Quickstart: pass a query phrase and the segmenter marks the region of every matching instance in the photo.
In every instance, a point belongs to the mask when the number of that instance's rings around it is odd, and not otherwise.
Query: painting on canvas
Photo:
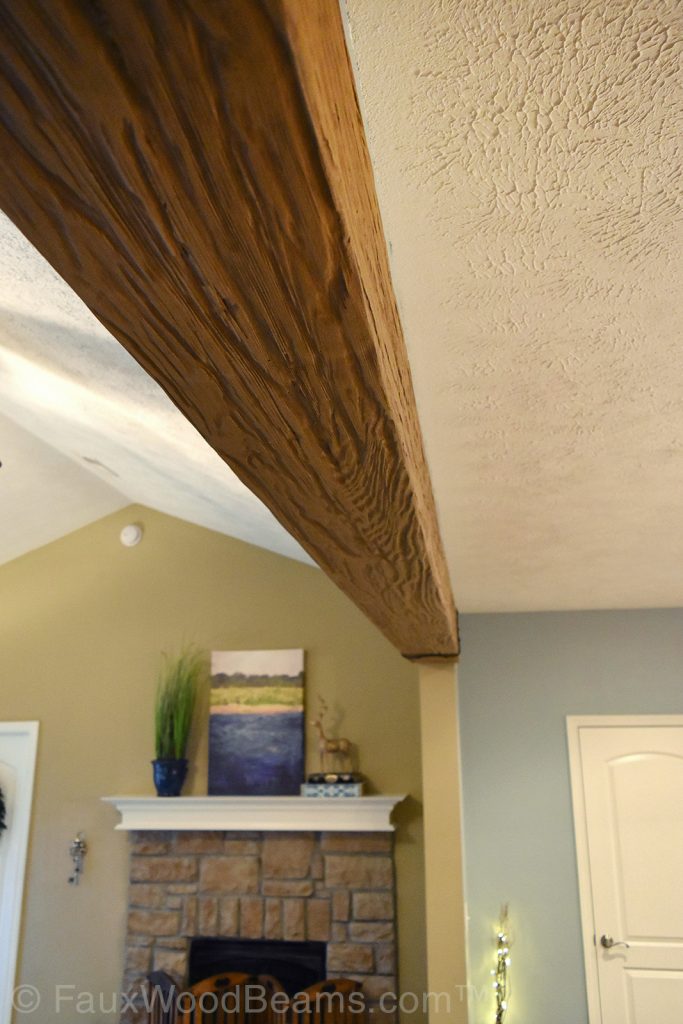
[[[209,795],[297,795],[304,776],[304,650],[267,650],[263,651],[215,651],[211,658],[211,677],[209,755]]]

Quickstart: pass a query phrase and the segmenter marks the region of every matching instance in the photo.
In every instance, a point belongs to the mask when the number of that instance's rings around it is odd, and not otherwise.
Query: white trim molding
[[[12,1000],[17,964],[26,862],[30,828],[39,724],[35,721],[22,722],[0,722],[0,783],[4,792],[7,806],[6,829],[0,836],[0,963],[0,1023],[9,1024],[12,1017]]]
[[[110,796],[101,798],[119,811],[122,819],[115,829],[127,831],[135,830],[312,831],[356,831],[387,832],[396,829],[390,818],[396,805],[405,799],[405,795],[324,798],[289,796],[271,797],[231,797],[209,796],[171,797]]]

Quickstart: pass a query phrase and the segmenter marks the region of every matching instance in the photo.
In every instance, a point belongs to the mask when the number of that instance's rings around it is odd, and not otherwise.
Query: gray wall
[[[492,1006],[490,969],[495,958],[495,924],[501,904],[509,901],[512,939],[512,993],[507,1024],[586,1024],[587,1016],[565,722],[567,714],[681,713],[683,709],[683,609],[660,610],[463,616],[461,620],[463,654],[459,669],[462,740],[464,823],[471,982],[488,993],[471,1001],[470,1024],[490,1024]]]

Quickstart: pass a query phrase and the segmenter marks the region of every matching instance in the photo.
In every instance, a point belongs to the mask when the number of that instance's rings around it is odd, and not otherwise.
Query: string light
[[[496,1007],[495,1024],[503,1024],[508,1005],[509,987],[509,970],[511,963],[511,958],[509,954],[508,923],[508,908],[506,904],[501,910],[500,924],[497,935],[496,967],[490,972],[494,979],[493,984],[496,1000]]]

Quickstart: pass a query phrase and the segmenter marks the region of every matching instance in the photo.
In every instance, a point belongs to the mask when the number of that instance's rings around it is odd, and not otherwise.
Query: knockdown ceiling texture
[[[502,0],[345,0],[349,37],[440,518],[457,604],[466,611],[683,605],[683,365],[680,240],[681,30],[683,7],[677,2]]]

